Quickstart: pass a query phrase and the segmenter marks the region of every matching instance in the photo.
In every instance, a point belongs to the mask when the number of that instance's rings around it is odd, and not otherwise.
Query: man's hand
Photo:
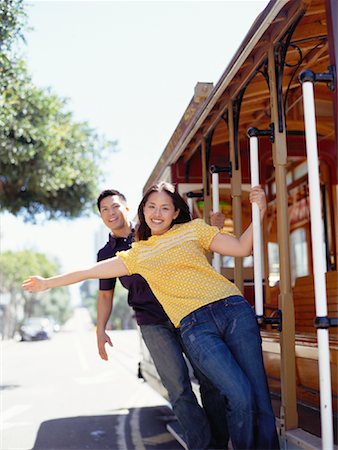
[[[106,342],[109,346],[113,347],[113,345],[110,338],[106,332],[105,331],[103,332],[97,332],[97,342],[98,350],[100,357],[104,360],[108,360],[108,355],[106,351],[105,346]]]
[[[210,222],[212,226],[215,226],[221,229],[223,228],[225,220],[225,216],[224,214],[220,212],[216,212],[210,211]]]

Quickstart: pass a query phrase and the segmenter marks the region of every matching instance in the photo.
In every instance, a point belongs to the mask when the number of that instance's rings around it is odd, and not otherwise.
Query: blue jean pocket
[[[248,315],[254,317],[255,317],[255,313],[254,308],[250,304],[244,297],[240,296],[232,296],[225,299],[225,306],[227,307],[234,308],[233,311],[236,312],[236,308],[238,308],[239,317],[243,315]]]

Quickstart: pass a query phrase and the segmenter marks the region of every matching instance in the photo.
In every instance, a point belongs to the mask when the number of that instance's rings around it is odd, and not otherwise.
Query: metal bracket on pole
[[[275,136],[274,129],[274,125],[272,122],[269,127],[269,129],[265,130],[260,130],[254,127],[249,128],[247,131],[247,135],[249,138],[254,137],[269,137],[270,141],[270,142],[274,143]]]
[[[194,192],[190,191],[186,194],[188,201],[189,210],[192,218],[193,216],[193,198],[198,198],[203,199],[204,197],[204,193],[203,191],[199,193]]]
[[[282,330],[282,311],[278,309],[272,312],[271,316],[267,317],[261,316],[256,315],[256,318],[258,325],[268,324],[272,326],[273,329],[278,329],[279,332],[283,331]]]
[[[273,311],[271,315],[272,316],[266,317],[262,315],[256,315],[256,320],[259,326],[261,326],[265,324],[272,325],[273,330],[274,329],[278,329],[279,332],[283,331],[282,330],[282,311],[278,309],[274,311]]]
[[[318,316],[315,318],[314,325],[316,329],[327,329],[331,327],[338,327],[338,318],[330,318],[326,316]]]
[[[325,73],[314,73],[313,71],[309,70],[305,70],[301,72],[298,78],[300,83],[302,84],[305,82],[312,82],[310,83],[321,82],[326,83],[328,88],[333,92],[336,88],[336,70],[334,65],[330,65],[328,68],[329,72]]]
[[[203,192],[197,193],[190,191],[186,193],[188,199],[189,198],[202,198],[204,197],[204,193]]]
[[[228,166],[225,166],[211,165],[209,170],[211,174],[216,173],[227,173],[231,178],[232,174],[232,165],[230,160],[227,165]]]
[[[225,166],[211,165],[209,170],[211,174],[218,173],[225,173],[229,174],[230,178],[232,175],[232,166],[231,161],[229,161],[227,166]]]

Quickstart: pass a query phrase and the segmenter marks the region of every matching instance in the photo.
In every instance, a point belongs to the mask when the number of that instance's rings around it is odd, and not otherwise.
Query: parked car
[[[22,342],[23,341],[42,340],[46,339],[50,339],[53,335],[53,325],[48,318],[44,317],[32,317],[24,320],[24,321],[19,330]]]

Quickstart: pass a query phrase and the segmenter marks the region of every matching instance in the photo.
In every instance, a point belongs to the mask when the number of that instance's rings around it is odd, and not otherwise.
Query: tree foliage
[[[3,67],[4,62],[2,58],[8,57],[13,50],[13,46],[18,39],[23,39],[23,29],[26,23],[26,15],[23,6],[23,0],[0,0],[0,40],[1,60],[1,64]]]
[[[98,183],[102,175],[99,168],[100,162],[106,155],[108,149],[114,150],[114,142],[107,141],[103,136],[99,136],[86,122],[76,122],[71,112],[67,111],[67,100],[60,98],[48,89],[42,89],[35,86],[29,76],[25,62],[17,56],[13,49],[22,29],[25,16],[21,0],[5,1],[0,0],[1,38],[0,51],[0,159],[1,163],[0,180],[0,210],[6,210],[14,214],[20,214],[25,220],[34,221],[36,214],[43,213],[49,218],[66,217],[76,217],[91,209],[98,190]]]
[[[33,219],[36,214],[45,212],[49,218],[56,218],[60,216],[75,217],[88,210],[97,194],[97,184],[100,176],[98,155],[102,154],[105,144],[101,145],[99,137],[84,123],[74,123],[71,113],[65,111],[66,101],[33,86],[23,66],[16,71],[23,74],[12,79],[12,83],[3,93],[0,108],[0,155],[1,163],[0,194],[0,207],[14,214],[22,213],[26,219]]]
[[[57,263],[50,260],[42,253],[25,250],[16,252],[9,251],[3,252],[0,256],[0,291],[2,295],[7,295],[9,299],[8,304],[8,309],[15,317],[19,306],[23,307],[25,317],[40,315],[50,315],[62,323],[69,317],[71,310],[69,292],[67,288],[60,288],[41,294],[31,294],[26,292],[21,289],[21,285],[22,281],[32,274],[39,274],[45,277],[50,277],[60,270]],[[11,319],[7,316],[7,320]]]

